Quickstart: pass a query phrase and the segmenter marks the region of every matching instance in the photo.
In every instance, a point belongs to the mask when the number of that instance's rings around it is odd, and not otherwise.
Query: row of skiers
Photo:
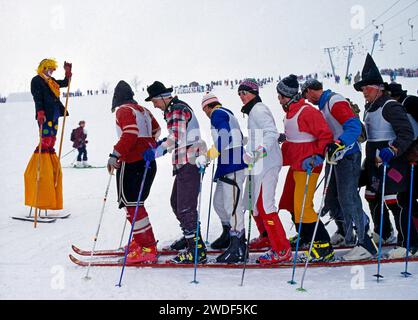
[[[281,263],[291,260],[295,238],[288,240],[277,211],[285,209],[291,213],[302,245],[314,241],[310,261],[329,261],[334,259],[333,243],[354,241],[355,247],[343,257],[347,260],[367,259],[376,255],[376,248],[370,236],[368,219],[363,210],[358,187],[366,185],[366,195],[374,225],[373,237],[386,242],[392,242],[392,227],[389,217],[389,211],[393,214],[397,231],[397,246],[389,252],[389,257],[405,257],[408,246],[411,254],[416,254],[418,247],[417,230],[413,228],[408,229],[408,210],[410,171],[418,157],[417,136],[417,97],[409,96],[396,84],[387,85],[383,80],[372,58],[368,55],[362,74],[362,79],[354,84],[355,90],[363,92],[366,101],[364,123],[367,136],[365,162],[361,168],[361,149],[358,142],[363,135],[362,124],[346,99],[338,94],[322,88],[322,84],[315,79],[308,80],[300,87],[296,76],[291,75],[279,81],[276,88],[279,102],[285,113],[285,133],[279,133],[270,109],[262,102],[257,81],[250,79],[243,80],[238,88],[238,94],[243,104],[241,111],[248,116],[248,138],[244,138],[238,122],[232,111],[223,106],[217,97],[209,93],[202,98],[202,109],[210,119],[214,145],[209,149],[201,138],[199,123],[192,108],[185,102],[172,95],[172,89],[157,81],[147,88],[149,96],[146,100],[163,112],[169,135],[160,140],[160,126],[149,110],[133,100],[134,93],[126,82],[120,81],[115,89],[112,104],[112,112],[116,111],[116,125],[119,138],[108,160],[108,171],[116,170],[119,208],[125,208],[128,219],[132,224],[141,188],[141,197],[133,229],[133,240],[129,246],[128,263],[155,262],[158,257],[157,244],[144,203],[149,195],[157,167],[155,159],[172,152],[174,181],[170,202],[184,236],[170,246],[180,252],[171,260],[175,263],[195,263],[194,252],[197,243],[198,262],[206,262],[206,247],[199,228],[197,207],[203,173],[210,161],[216,160],[214,207],[223,224],[223,234],[211,246],[218,249],[227,249],[216,260],[221,263],[236,263],[244,261],[247,244],[244,223],[244,212],[250,209],[260,235],[249,243],[250,248],[269,248],[258,259],[258,263]],[[39,64],[38,75],[32,79],[31,88],[35,103],[36,116],[40,129],[40,141],[25,171],[25,205],[46,209],[62,209],[62,195],[61,168],[54,149],[59,117],[64,116],[65,109],[59,98],[59,89],[68,85],[72,75],[70,62],[64,64],[66,75],[64,80],[56,80],[51,76],[57,67],[55,60],[45,59]],[[315,233],[317,215],[313,203],[315,187],[325,159],[327,163],[325,171],[331,175],[327,182],[325,205],[318,214],[329,213],[336,221],[339,228],[332,239],[321,220]],[[278,208],[275,200],[275,191],[282,166],[290,166]],[[384,217],[380,235],[380,211]],[[416,206],[417,191],[415,187],[413,198]],[[387,168],[387,176],[383,180],[383,168]],[[385,202],[384,208],[380,207],[382,196]],[[389,97],[387,88],[396,99]],[[42,179],[37,181],[39,169]]]
[[[248,138],[244,138],[238,122],[232,111],[226,108],[214,94],[208,93],[202,98],[202,109],[210,120],[213,145],[209,150],[201,137],[198,119],[190,106],[172,94],[172,88],[167,88],[158,80],[147,88],[149,96],[145,99],[163,112],[169,135],[159,140],[160,127],[150,111],[133,100],[134,93],[126,82],[120,81],[114,91],[112,111],[116,111],[116,122],[119,139],[108,159],[109,173],[116,169],[119,207],[125,207],[129,221],[133,224],[133,239],[128,250],[127,263],[145,263],[158,261],[157,243],[144,203],[148,197],[157,167],[155,159],[172,152],[174,182],[170,202],[184,235],[169,247],[180,252],[171,261],[175,263],[194,263],[196,244],[198,263],[205,263],[207,251],[198,222],[198,201],[204,171],[210,162],[216,160],[216,169],[213,180],[216,184],[213,205],[223,225],[223,234],[210,245],[214,249],[226,249],[216,260],[220,263],[239,263],[246,259],[247,240],[245,236],[244,213],[250,209],[260,235],[249,243],[249,249],[267,248],[265,253],[258,257],[257,262],[263,264],[287,262],[292,259],[292,246],[298,238],[301,245],[313,242],[312,255],[304,257],[312,261],[333,261],[334,253],[331,237],[320,219],[315,232],[317,217],[313,202],[315,189],[325,158],[327,182],[324,207],[318,214],[330,213],[340,224],[333,242],[354,242],[354,247],[342,258],[346,260],[371,259],[377,252],[359,194],[360,183],[366,186],[366,196],[374,222],[374,236],[378,240],[383,167],[389,168],[384,188],[385,216],[382,236],[384,241],[390,241],[392,229],[387,210],[393,213],[398,234],[396,247],[389,252],[389,257],[397,258],[406,256],[408,221],[408,199],[409,163],[406,155],[417,158],[416,133],[417,124],[410,119],[401,103],[387,95],[387,88],[372,58],[368,55],[361,78],[354,86],[357,91],[362,91],[367,102],[364,120],[367,135],[366,156],[362,171],[360,142],[363,126],[347,100],[339,94],[324,89],[319,81],[311,79],[302,84],[300,92],[297,77],[291,74],[277,83],[278,100],[285,113],[285,134],[279,134],[271,110],[262,102],[257,82],[253,79],[246,79],[238,86],[238,94],[243,104],[241,111],[248,116]],[[289,240],[279,218],[278,209],[289,210],[300,235]],[[275,192],[282,165],[290,166],[278,208],[275,202]],[[410,229],[410,255],[418,251],[417,229]],[[137,199],[142,190],[136,221],[133,222]],[[393,95],[399,86],[391,83]]]

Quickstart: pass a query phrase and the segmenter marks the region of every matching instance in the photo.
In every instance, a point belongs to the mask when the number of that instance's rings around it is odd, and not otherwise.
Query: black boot
[[[360,245],[364,248],[371,254],[373,255],[373,256],[377,254],[377,251],[376,246],[373,242],[371,237],[366,233],[364,236],[364,240],[363,243],[359,243],[359,245]]]
[[[311,253],[311,257],[310,255],[309,260],[311,262],[325,262],[334,261],[335,259],[334,255],[335,253],[330,242],[326,241],[314,241]],[[306,256],[308,252],[306,252],[305,254]]]
[[[227,250],[216,258],[217,262],[220,263],[239,263],[244,262],[244,261],[246,254],[246,248],[247,250],[245,235],[243,231],[241,235],[231,235],[230,240],[230,244]],[[247,256],[248,258],[248,253]]]
[[[223,225],[223,231],[221,235],[218,239],[211,243],[211,248],[214,249],[225,249],[229,247],[230,241],[230,232],[231,226],[229,225]]]
[[[185,238],[187,245],[187,250],[179,252],[177,256],[171,259],[171,263],[184,264],[190,264],[195,263],[195,257],[196,251],[195,253],[196,243],[196,234],[192,237]],[[197,242],[198,247],[197,254],[197,263],[205,263],[207,259],[206,254],[206,247],[199,233],[198,244]]]
[[[170,245],[170,249],[178,251],[186,249],[187,245],[187,242],[185,237],[184,236],[181,238],[176,240]]]

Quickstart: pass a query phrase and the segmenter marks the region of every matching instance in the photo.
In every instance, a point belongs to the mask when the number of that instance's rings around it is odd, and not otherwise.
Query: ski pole
[[[98,225],[94,239],[93,244],[93,245],[90,257],[91,258],[93,257],[97,241],[104,213],[105,206],[107,199],[108,192],[110,187],[111,180],[113,175],[113,167],[110,173],[108,181],[105,192],[102,206]],[[87,270],[86,275],[84,278],[86,280],[92,279],[89,277],[89,273],[91,265],[91,259],[90,259]]]
[[[58,159],[61,159],[62,148],[64,132],[68,106],[69,93],[71,81],[71,78],[69,78],[68,81],[66,99],[64,113],[62,130],[61,132],[60,143],[59,148]]]
[[[202,168],[199,168],[200,177],[199,194],[199,201],[197,213],[196,232],[195,250],[194,257],[195,255],[194,268],[194,279],[190,282],[193,283],[198,284],[198,282],[196,279],[197,271],[198,249],[198,245],[200,224],[200,215],[202,188],[202,182],[205,171],[205,167],[200,167]]]
[[[69,93],[71,81],[71,76],[68,80],[67,90],[65,106],[64,111],[63,123],[62,128],[60,140],[59,151],[58,156],[59,164],[61,158],[62,148],[64,133],[66,120],[68,105]],[[55,187],[57,186],[58,182],[58,175],[57,173],[55,183]]]
[[[76,150],[76,148],[74,148],[61,157],[61,159],[65,158],[65,157]]]
[[[314,193],[318,190],[324,180],[325,176],[325,174],[321,179],[319,183],[317,185],[315,189]],[[294,226],[294,224],[292,224],[290,228],[290,230],[292,230]],[[327,223],[326,225],[330,223],[331,222],[331,218]]]
[[[379,282],[379,279],[384,277],[380,274],[380,266],[382,250],[382,241],[383,225],[383,221],[384,201],[385,191],[386,175],[387,165],[384,161],[383,166],[383,176],[382,183],[381,204],[381,209],[380,224],[378,250],[378,257],[377,274],[373,275],[377,278],[377,282]]]
[[[77,154],[76,156],[70,164],[71,168],[72,167],[74,166],[76,161],[77,161],[77,156],[78,158]]]
[[[39,141],[38,150],[37,169],[36,180],[35,199],[35,205],[34,224],[34,228],[38,227],[37,226],[38,214],[38,203],[39,189],[40,175],[41,163],[42,143],[42,125],[40,125],[39,132]]]
[[[296,264],[297,260],[299,246],[301,230],[305,206],[306,199],[308,191],[309,182],[312,171],[312,168],[309,167],[307,171],[307,175],[306,180],[304,193],[301,211],[301,214],[299,222],[298,233],[296,244],[296,247],[294,257],[292,272],[292,278],[288,283],[294,285],[292,284],[296,284],[295,280],[294,282]]]
[[[321,215],[320,214],[321,211],[324,206],[325,202],[326,196],[331,178],[333,170],[334,165],[330,163],[330,168],[324,189],[320,207],[320,209],[318,212],[317,218],[313,234],[308,253],[308,257],[305,262],[304,271],[301,280],[301,286],[297,290],[302,292],[306,291],[303,287],[304,280],[308,266],[309,262],[309,258],[311,254],[313,246],[314,240],[316,236],[317,231]]]
[[[124,259],[122,268],[120,276],[119,283],[115,286],[121,287],[122,280],[124,272],[126,266],[126,262],[130,244],[132,239],[133,232],[139,207],[140,203],[140,199],[141,199],[147,174],[148,171],[150,167],[150,161],[146,161],[145,169],[144,172],[137,201],[134,216],[131,225],[131,229],[128,241],[128,243],[125,249]]]
[[[413,179],[415,162],[412,162],[411,165],[410,189],[409,207],[408,214],[408,222],[407,243],[406,251],[405,266],[405,271],[400,273],[406,277],[413,275],[408,271],[408,263],[410,244],[410,234],[411,224],[412,216],[411,218],[412,208],[413,188]]]
[[[249,171],[248,177],[249,181],[248,186],[248,194],[249,210],[249,214],[248,231],[246,248],[243,267],[241,282],[240,286],[243,286],[246,267],[247,258],[249,254],[249,240],[251,236],[251,222],[253,213],[252,200],[252,176],[251,174],[252,166],[250,163],[248,166],[248,173]]]
[[[118,248],[122,248],[122,244],[125,231],[127,223],[127,219],[125,216],[125,220],[123,229],[121,238],[120,243]]]
[[[209,244],[208,238],[210,222],[210,218],[211,212],[212,202],[213,186],[214,170],[215,166],[215,162],[213,162],[212,169],[211,180],[210,197],[209,201],[208,216],[207,230],[206,235],[206,239],[205,243],[208,244]]]

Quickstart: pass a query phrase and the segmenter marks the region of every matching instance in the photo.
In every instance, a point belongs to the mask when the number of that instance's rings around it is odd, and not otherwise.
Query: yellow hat
[[[50,68],[57,69],[57,63],[55,59],[43,59],[40,63],[37,69],[37,73],[39,74],[43,72],[45,70]]]

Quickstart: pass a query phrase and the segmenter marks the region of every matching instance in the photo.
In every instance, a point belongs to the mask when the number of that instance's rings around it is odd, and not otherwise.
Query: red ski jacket
[[[303,106],[306,106],[299,115],[297,119],[297,123],[299,131],[312,135],[316,140],[314,141],[297,143],[286,141],[282,144],[283,162],[284,166],[289,165],[292,169],[303,172],[302,165],[303,160],[315,154],[318,154],[324,156],[326,145],[333,142],[333,135],[324,117],[320,111],[311,105],[305,102],[304,99],[300,99],[300,100],[290,105],[289,110],[286,115],[286,119],[290,119],[294,117]],[[318,166],[312,171],[317,173],[321,171],[322,166]]]
[[[160,126],[149,110],[137,104],[129,103],[120,106],[116,113],[116,126],[119,140],[114,147],[115,150],[121,154],[120,160],[130,163],[143,159],[143,152],[148,148],[156,146],[156,140],[160,134]]]

